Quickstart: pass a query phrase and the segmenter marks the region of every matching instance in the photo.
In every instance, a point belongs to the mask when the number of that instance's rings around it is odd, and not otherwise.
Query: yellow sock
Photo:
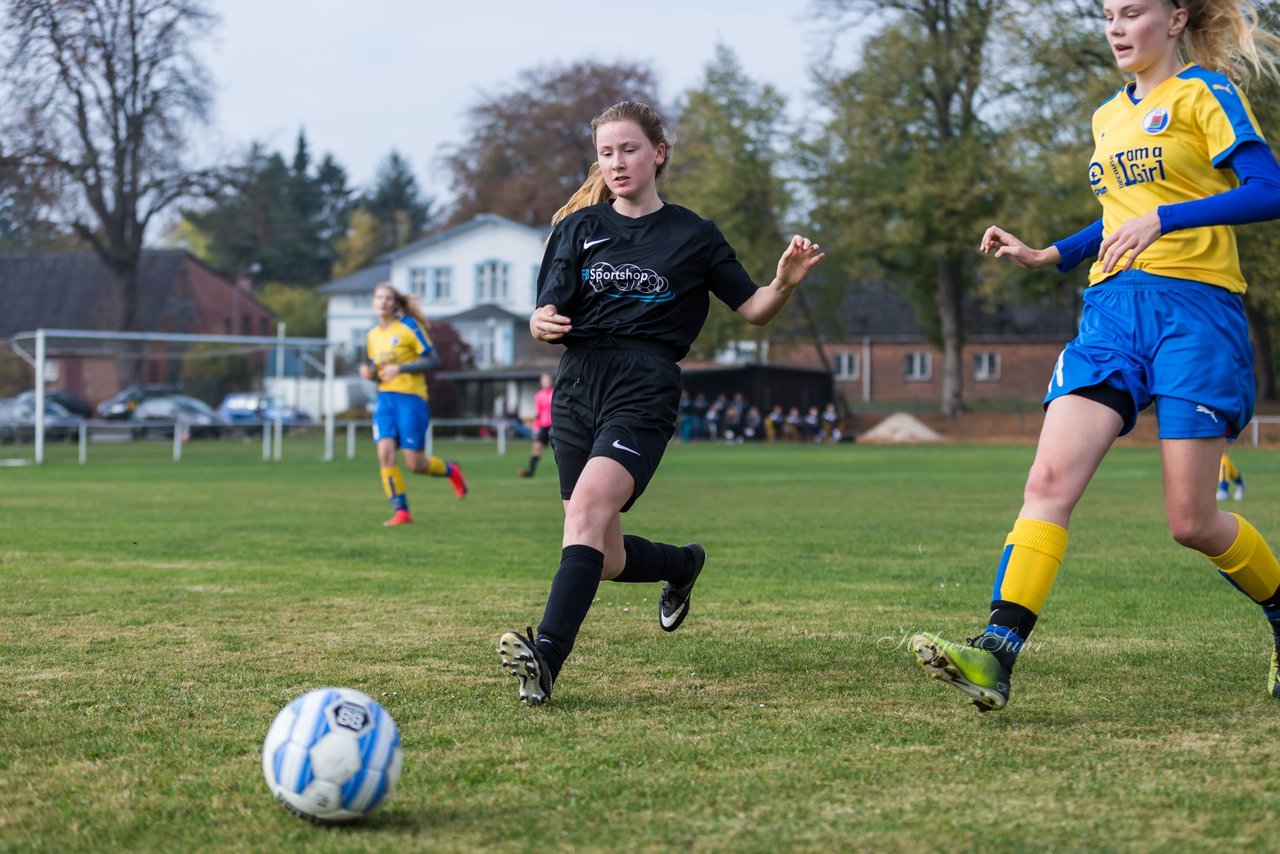
[[[1230,459],[1228,455],[1224,452],[1221,458],[1220,467],[1220,474],[1219,481],[1234,481],[1239,478],[1239,471]]]
[[[1018,518],[1007,539],[1004,552],[993,589],[992,601],[1001,600],[1019,605],[1038,615],[1051,589],[1067,547],[1068,537],[1066,529],[1052,523],[1032,519]]]
[[[388,499],[394,502],[398,496],[403,496],[405,492],[405,485],[402,473],[398,465],[386,468],[380,468],[381,479],[385,494],[387,495]]]
[[[1280,564],[1267,544],[1258,532],[1248,521],[1236,514],[1231,514],[1238,520],[1239,530],[1235,541],[1225,554],[1208,557],[1234,585],[1256,602],[1261,603],[1271,598],[1280,586]]]
[[[427,458],[427,469],[426,474],[437,477],[445,476],[446,470],[446,463],[439,457],[431,456]]]

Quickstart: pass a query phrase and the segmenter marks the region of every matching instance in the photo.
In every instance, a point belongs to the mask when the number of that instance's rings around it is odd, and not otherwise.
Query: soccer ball
[[[401,771],[402,755],[398,730],[390,715],[368,696],[352,689],[324,688],[304,693],[280,711],[269,730],[262,749],[263,772],[270,790],[286,809],[305,819],[324,824],[352,822],[368,813],[393,792]]]

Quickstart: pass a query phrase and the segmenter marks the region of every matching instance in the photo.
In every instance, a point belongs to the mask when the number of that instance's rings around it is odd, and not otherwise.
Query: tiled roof
[[[5,339],[17,333],[42,328],[109,330],[111,272],[96,254],[88,251],[56,254],[0,253],[0,339]],[[139,269],[138,284],[139,329],[150,330],[163,328],[173,281],[178,277],[190,257],[182,250],[148,250],[143,253]]]

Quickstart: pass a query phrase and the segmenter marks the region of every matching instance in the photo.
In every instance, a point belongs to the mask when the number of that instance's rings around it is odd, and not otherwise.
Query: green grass
[[[983,625],[995,561],[1018,506],[1031,447],[672,447],[651,489],[624,521],[629,531],[667,542],[701,541],[711,555],[683,629],[667,636],[656,625],[657,586],[604,584],[550,707],[523,709],[494,652],[500,631],[537,624],[559,553],[561,513],[552,465],[531,482],[514,477],[526,446],[500,459],[489,445],[442,445],[437,449],[464,462],[473,494],[459,503],[443,480],[409,479],[416,524],[388,530],[371,450],[362,443],[357,460],[320,464],[318,443],[300,439],[278,464],[260,462],[260,445],[192,442],[176,465],[165,442],[92,448],[88,465],[76,465],[74,448],[52,445],[47,466],[0,469],[0,850],[617,851],[1274,849],[1280,790],[1274,773],[1280,706],[1264,694],[1269,635],[1259,613],[1200,557],[1177,548],[1163,525],[1156,449],[1116,447],[1074,517],[1071,550],[1002,713],[980,716],[959,693],[925,679],[904,647],[910,632],[926,628],[960,640]],[[329,684],[358,688],[380,700],[400,725],[406,757],[399,791],[356,828],[316,829],[278,808],[261,778],[259,747],[277,710],[300,692]],[[1251,485],[1241,511],[1280,544],[1280,457],[1241,447],[1235,454]]]

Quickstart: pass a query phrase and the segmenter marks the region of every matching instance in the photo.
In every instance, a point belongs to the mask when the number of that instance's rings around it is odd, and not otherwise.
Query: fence
[[[174,462],[181,461],[183,444],[191,438],[193,425],[180,419],[172,421],[150,420],[143,429],[129,421],[95,420],[79,420],[75,428],[79,463],[84,465],[88,459],[88,448],[91,442],[104,443],[145,439],[145,433],[172,433],[172,454]],[[431,455],[437,429],[453,428],[456,439],[495,440],[498,456],[505,456],[510,423],[500,419],[434,419],[430,422],[426,436],[425,452]],[[239,423],[230,427],[222,427],[223,433],[249,435],[260,430],[262,437],[262,461],[281,461],[286,431],[279,421]],[[372,431],[372,421],[367,419],[337,420],[334,426],[346,429],[347,460],[355,458],[357,434],[361,429]],[[15,443],[34,440],[34,427],[28,422],[13,422],[0,420],[0,438],[5,435],[5,430],[12,430]]]

